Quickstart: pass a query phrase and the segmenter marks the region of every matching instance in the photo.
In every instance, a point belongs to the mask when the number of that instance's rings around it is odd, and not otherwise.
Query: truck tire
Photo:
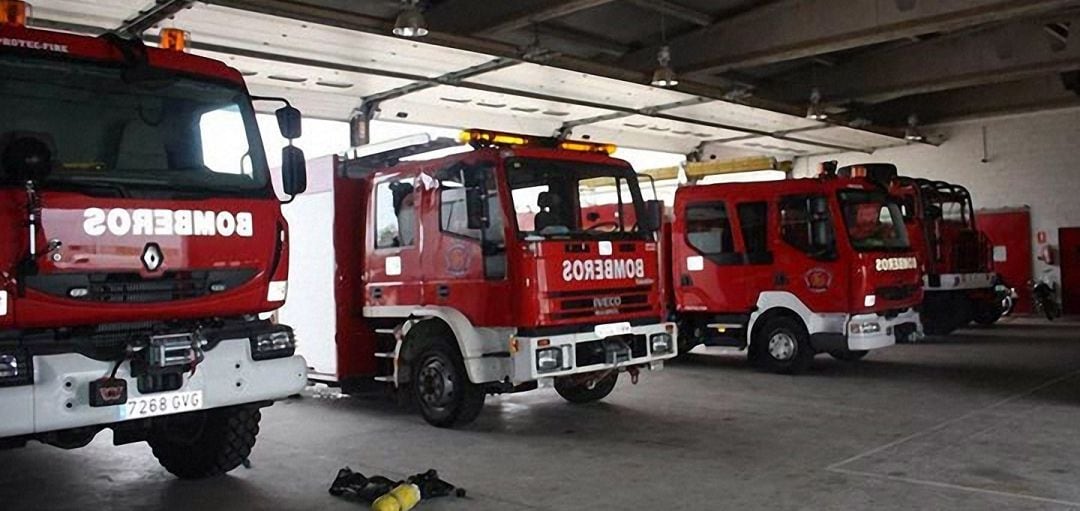
[[[829,351],[830,356],[838,360],[849,362],[853,362],[858,361],[865,357],[870,352],[867,350],[853,350],[844,349],[838,350]]]
[[[412,396],[424,419],[431,425],[442,428],[449,428],[467,425],[475,420],[482,410],[486,396],[484,389],[470,381],[463,361],[456,349],[443,340],[425,341],[412,365],[413,371],[411,389]]]
[[[754,343],[755,359],[763,369],[782,374],[798,374],[806,371],[810,366],[816,353],[810,345],[809,336],[804,326],[797,320],[783,316],[778,316],[770,319],[758,330]]]
[[[974,322],[980,325],[987,326],[994,324],[1002,317],[1004,311],[999,304],[993,302],[989,303],[977,303],[973,317]]]
[[[155,457],[166,470],[182,479],[200,479],[222,475],[238,467],[246,461],[256,441],[262,412],[255,406],[237,406],[198,412],[188,413],[167,417],[158,421],[147,439]]]
[[[608,396],[615,388],[618,378],[618,372],[613,372],[596,381],[592,388],[588,387],[588,379],[581,377],[585,375],[559,377],[555,378],[554,388],[560,396],[570,403],[580,404],[598,401]]]

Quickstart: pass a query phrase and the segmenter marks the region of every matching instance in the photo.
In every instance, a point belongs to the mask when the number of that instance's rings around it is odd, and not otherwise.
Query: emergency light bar
[[[583,141],[565,141],[550,137],[541,137],[480,130],[464,130],[459,138],[462,143],[478,148],[504,146],[532,146],[546,148],[555,148],[570,151],[604,153],[609,155],[617,151],[617,146],[610,144],[601,144]]]
[[[0,24],[11,24],[22,27],[26,26],[31,10],[31,5],[21,0],[0,0]]]

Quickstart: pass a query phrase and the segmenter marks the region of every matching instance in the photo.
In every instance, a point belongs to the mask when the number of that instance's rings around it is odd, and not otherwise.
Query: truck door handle
[[[375,287],[371,289],[371,294],[372,298],[377,299],[378,299],[382,298],[383,294],[382,288],[378,287]]]
[[[444,284],[439,284],[436,289],[437,296],[440,298],[447,298],[450,294],[450,290],[449,286]]]
[[[693,285],[692,278],[687,274],[682,274],[680,280],[680,285],[685,287],[686,286],[691,286]]]

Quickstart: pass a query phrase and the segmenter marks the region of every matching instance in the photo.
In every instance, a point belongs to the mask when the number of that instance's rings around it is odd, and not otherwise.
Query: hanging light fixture
[[[658,66],[653,73],[651,83],[652,86],[666,88],[674,87],[679,83],[675,72],[670,65],[671,57],[671,52],[666,40],[666,29],[664,16],[661,12],[660,20],[661,36],[661,46],[657,55]]]
[[[397,17],[393,30],[393,34],[398,36],[410,38],[416,38],[425,36],[429,33],[426,20],[418,5],[419,0],[404,0],[404,7]]]
[[[822,97],[819,88],[815,88],[811,90],[810,100],[810,104],[808,108],[806,117],[811,120],[820,121],[824,121],[828,119],[828,115],[821,106]]]
[[[651,82],[652,86],[668,88],[676,86],[679,82],[675,71],[671,68],[670,63],[671,56],[669,46],[665,45],[660,48],[657,57],[659,67],[654,71]]]
[[[908,118],[908,125],[905,131],[905,140],[912,142],[924,142],[926,138],[918,127],[918,118],[916,114],[911,114]]]

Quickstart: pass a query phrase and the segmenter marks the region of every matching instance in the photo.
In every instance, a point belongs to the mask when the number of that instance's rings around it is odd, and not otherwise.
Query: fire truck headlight
[[[876,304],[876,295],[870,294],[872,295],[866,295],[864,298],[864,306],[867,307],[874,307]]]
[[[536,351],[536,367],[537,371],[542,373],[547,372],[557,371],[561,369],[563,365],[562,359],[563,357],[562,349],[558,347],[552,347],[541,349]]]
[[[29,385],[33,383],[33,370],[30,361],[30,357],[19,353],[7,353],[0,351],[0,387],[5,387],[23,385]]]
[[[881,325],[877,322],[872,321],[868,322],[855,322],[851,323],[849,328],[851,334],[866,334],[877,333],[881,331]]]
[[[250,339],[252,358],[255,360],[265,360],[279,358],[289,357],[295,354],[296,341],[292,330],[286,327],[280,327],[273,331],[256,335]]]
[[[656,354],[670,354],[674,346],[671,335],[666,333],[660,333],[649,336],[651,353]]]

